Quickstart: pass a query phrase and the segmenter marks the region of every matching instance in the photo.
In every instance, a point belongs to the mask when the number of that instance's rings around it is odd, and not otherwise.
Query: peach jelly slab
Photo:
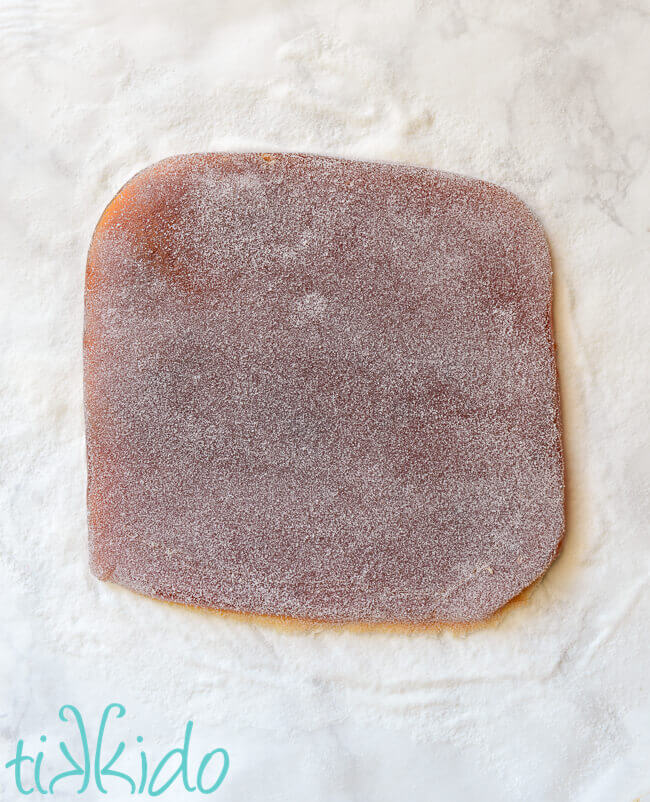
[[[489,616],[542,574],[556,556],[564,531],[563,468],[551,311],[551,262],[543,230],[527,206],[506,190],[481,181],[423,168],[292,154],[196,154],[169,158],[138,173],[109,204],[94,233],[87,263],[84,342],[90,560],[94,574],[151,596],[206,607],[329,621],[395,622],[472,621]]]

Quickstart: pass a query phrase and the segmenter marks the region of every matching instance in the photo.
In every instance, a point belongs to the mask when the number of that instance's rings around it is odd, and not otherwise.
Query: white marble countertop
[[[230,752],[230,769],[214,799],[279,801],[488,800],[600,802],[650,800],[649,571],[650,475],[648,413],[650,305],[648,244],[650,9],[640,1],[586,0],[578,3],[459,0],[450,3],[337,1],[128,2],[20,0],[0,4],[2,168],[0,476],[0,599],[3,650],[0,659],[0,767],[14,757],[19,737],[32,752],[44,749],[43,777],[62,767],[56,744],[65,727],[56,716],[62,704],[75,704],[94,734],[105,705],[120,701],[128,712],[110,736],[128,741],[125,761],[137,765],[138,733],[153,757],[181,744],[186,721],[194,720],[193,771],[203,752],[222,745]],[[542,583],[495,622],[469,632],[405,632],[283,627],[160,604],[91,578],[86,567],[85,468],[81,372],[82,297],[85,254],[94,225],[108,200],[136,170],[171,153],[229,149],[294,150],[416,163],[491,180],[519,194],[540,216],[552,246],[555,273],[555,313],[568,470],[568,528],[565,549]],[[12,772],[0,769],[0,798],[18,799]],[[60,781],[53,799],[78,799],[75,785]],[[108,798],[127,799],[127,785],[114,779]],[[201,798],[177,789],[162,798]]]

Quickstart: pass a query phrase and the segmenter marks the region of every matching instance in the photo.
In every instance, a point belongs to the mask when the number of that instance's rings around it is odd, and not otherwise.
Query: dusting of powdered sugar
[[[91,562],[94,573],[150,595],[210,607],[340,621],[467,621],[486,617],[538,577],[556,555],[564,530],[563,477],[555,364],[550,319],[551,272],[548,248],[538,221],[516,197],[493,185],[427,169],[288,154],[206,154],[170,158],[138,174],[108,207],[96,231],[89,254],[86,296],[85,363]]]

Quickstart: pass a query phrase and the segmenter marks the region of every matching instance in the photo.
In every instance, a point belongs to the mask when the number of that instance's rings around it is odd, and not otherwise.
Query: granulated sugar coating
[[[487,617],[541,575],[556,555],[564,530],[563,471],[551,315],[551,265],[543,230],[525,204],[495,185],[427,169],[288,154],[206,154],[170,158],[139,173],[116,195],[99,222],[89,252],[86,291],[85,356],[90,554],[93,573],[149,595],[207,607],[335,621],[469,621]]]

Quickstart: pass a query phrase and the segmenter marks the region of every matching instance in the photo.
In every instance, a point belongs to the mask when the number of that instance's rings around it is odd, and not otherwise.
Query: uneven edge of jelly
[[[176,601],[144,593],[109,579],[102,581],[154,602],[182,609],[192,614],[215,616],[234,623],[247,623],[296,634],[329,631],[368,634],[442,634],[446,633],[462,635],[499,625],[513,609],[525,607],[529,602],[537,587],[544,579],[546,570],[530,584],[496,610],[484,618],[468,621],[443,621],[435,619],[416,621],[369,621],[365,620],[339,621],[324,619],[304,618],[286,615],[232,610],[215,607],[205,607],[186,602]]]

